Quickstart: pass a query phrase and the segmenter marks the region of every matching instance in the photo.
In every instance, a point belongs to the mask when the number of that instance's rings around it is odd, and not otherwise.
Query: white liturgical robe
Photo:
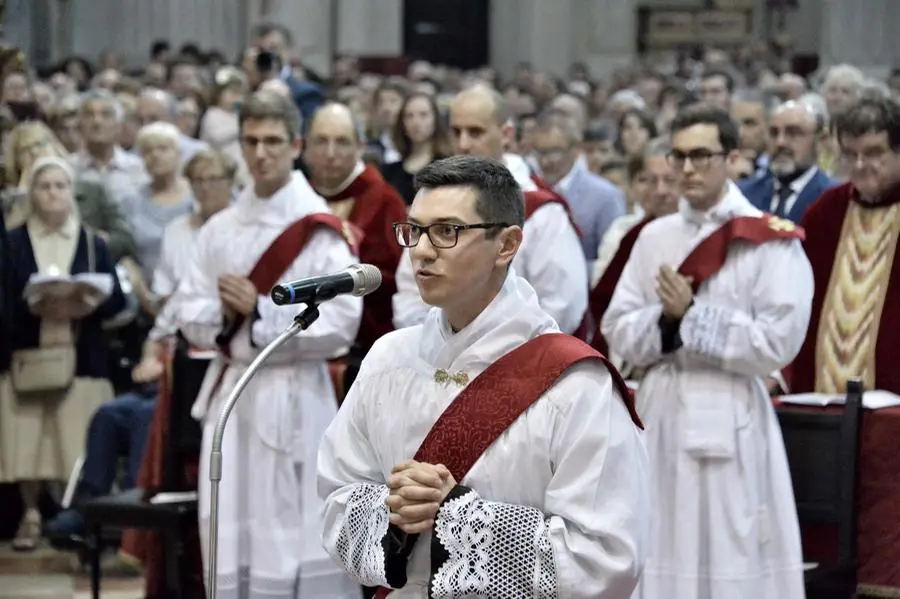
[[[467,488],[461,497],[444,502],[437,515],[433,531],[448,557],[436,567],[432,533],[420,535],[404,568],[409,581],[390,595],[391,599],[438,597],[617,599],[629,596],[641,573],[648,533],[649,485],[647,457],[641,438],[607,370],[598,362],[586,362],[572,367],[487,449],[460,483]],[[512,271],[497,298],[469,325],[454,335],[439,308],[430,312],[422,325],[394,331],[379,340],[366,357],[344,404],[323,438],[319,456],[319,492],[326,502],[323,539],[327,551],[356,579],[367,586],[387,585],[386,558],[395,564],[396,555],[385,551],[383,540],[389,533],[386,481],[394,466],[413,457],[431,427],[461,390],[456,382],[436,382],[436,368],[475,377],[503,355],[538,335],[559,331],[552,318],[542,310],[532,287]]]
[[[321,503],[316,494],[314,467],[320,437],[338,409],[325,361],[353,343],[361,320],[362,299],[343,294],[319,307],[321,316],[309,329],[298,334],[273,354],[246,387],[227,425],[223,445],[223,469],[220,487],[218,570],[218,595],[220,599],[326,599],[358,597],[358,587],[331,562],[319,543]],[[218,277],[225,274],[247,276],[266,249],[288,225],[313,212],[329,212],[324,200],[316,195],[300,172],[289,183],[269,199],[255,197],[252,186],[245,189],[236,204],[213,216],[200,230],[192,259],[172,301],[176,308],[176,325],[194,346],[215,349],[215,337],[222,327],[223,315],[217,288]],[[204,564],[208,564],[209,494],[209,458],[213,432],[222,404],[257,354],[287,328],[301,307],[275,306],[267,295],[260,295],[257,306],[258,318],[251,316],[231,342],[231,358],[217,357],[210,365],[192,413],[204,423],[199,484],[199,515]],[[322,226],[312,233],[304,249],[279,280],[286,281],[334,272],[356,262],[346,242],[337,233]],[[227,368],[216,393],[211,393],[222,368]]]
[[[548,203],[536,210],[525,222],[523,229],[523,241],[514,262],[517,271],[536,291],[541,307],[554,318],[562,331],[571,334],[577,330],[585,314],[588,302],[588,281],[586,260],[578,235],[562,205],[555,203]],[[399,263],[396,275],[397,290],[393,299],[394,326],[398,329],[422,323],[430,307],[421,300],[408,250]],[[524,161],[518,156],[505,154],[504,161],[524,192],[537,190]]]
[[[696,245],[733,217],[761,215],[731,182],[722,201],[706,213],[696,211],[682,198],[678,213],[655,220],[642,229],[601,325],[610,348],[634,366],[647,369],[637,394],[637,409],[646,427],[645,437],[651,462],[655,503],[650,554],[636,597],[640,599],[729,599],[734,598],[803,599],[804,589],[800,536],[789,470],[779,425],[763,378],[791,362],[803,342],[810,315],[814,279],[799,240],[776,240],[757,245],[733,241],[722,268],[702,284],[679,327],[681,347],[664,355],[659,325],[662,309],[656,290],[656,277],[662,264],[676,269]]]

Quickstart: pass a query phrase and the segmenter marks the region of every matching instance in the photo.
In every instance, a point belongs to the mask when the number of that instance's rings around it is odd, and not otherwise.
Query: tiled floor
[[[90,585],[88,577],[83,574],[74,574],[77,570],[77,562],[70,554],[60,553],[47,547],[43,547],[34,552],[26,554],[13,552],[6,546],[0,544],[0,599],[90,599]],[[143,583],[141,578],[121,579],[108,578],[103,580],[101,599],[141,599]]]

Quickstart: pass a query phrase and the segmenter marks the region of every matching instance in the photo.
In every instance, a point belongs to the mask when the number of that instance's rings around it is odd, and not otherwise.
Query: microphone
[[[271,298],[276,305],[288,305],[306,303],[321,303],[342,294],[350,294],[357,297],[368,295],[380,287],[382,280],[381,272],[378,267],[370,264],[354,264],[336,273],[307,278],[274,287],[271,292]]]

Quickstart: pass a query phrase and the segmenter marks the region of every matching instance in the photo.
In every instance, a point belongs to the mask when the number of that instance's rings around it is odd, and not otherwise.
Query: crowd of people
[[[75,57],[39,74],[16,48],[0,50],[0,116],[3,138],[0,383],[0,481],[17,484],[24,507],[12,547],[29,552],[48,540],[84,535],[80,503],[139,485],[152,459],[147,440],[159,423],[168,365],[176,345],[210,365],[190,412],[204,430],[199,463],[200,539],[209,534],[209,450],[217,413],[249,363],[292,322],[296,312],[268,300],[273,285],[368,262],[381,270],[382,286],[364,298],[342,295],[321,305],[319,320],[275,352],[244,393],[225,435],[217,578],[221,597],[359,597],[360,589],[403,596],[570,597],[803,597],[803,559],[787,460],[770,396],[788,392],[842,392],[848,379],[860,377],[867,388],[900,392],[892,364],[895,254],[900,228],[900,73],[877,82],[852,65],[836,65],[808,77],[793,72],[765,46],[679,55],[671,64],[637,64],[600,81],[579,63],[562,79],[521,64],[508,82],[489,68],[469,72],[415,61],[403,77],[365,73],[353,57],[338,58],[328,81],[305,68],[285,27],[266,23],[234,66],[218,52],[154,43],[147,66],[127,72],[110,53],[97,66]],[[451,405],[473,418],[503,418],[470,406],[481,403],[534,395],[534,406],[500,430],[465,467],[427,444]],[[39,501],[46,487],[67,481],[83,456],[71,505],[46,518]],[[551,336],[544,363],[518,352],[518,370],[493,369],[517,349]],[[126,538],[110,567],[139,575],[142,557]],[[455,450],[482,442],[478,432],[452,430]],[[548,370],[559,359],[560,371],[542,383],[521,374]],[[148,594],[159,588],[148,571]]]

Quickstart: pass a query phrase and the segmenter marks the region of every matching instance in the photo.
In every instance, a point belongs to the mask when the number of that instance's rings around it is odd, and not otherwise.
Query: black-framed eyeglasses
[[[701,148],[685,152],[674,150],[670,151],[666,156],[668,164],[677,170],[681,170],[688,159],[694,168],[699,169],[703,169],[708,167],[714,157],[720,156],[725,157],[728,153],[723,151],[717,151]]]
[[[395,233],[397,242],[402,247],[411,248],[417,245],[423,233],[427,235],[434,248],[445,249],[453,248],[458,244],[459,232],[472,229],[486,229],[503,228],[511,225],[504,223],[481,223],[467,224],[445,223],[434,223],[428,226],[409,222],[398,222],[393,224],[393,229]]]

